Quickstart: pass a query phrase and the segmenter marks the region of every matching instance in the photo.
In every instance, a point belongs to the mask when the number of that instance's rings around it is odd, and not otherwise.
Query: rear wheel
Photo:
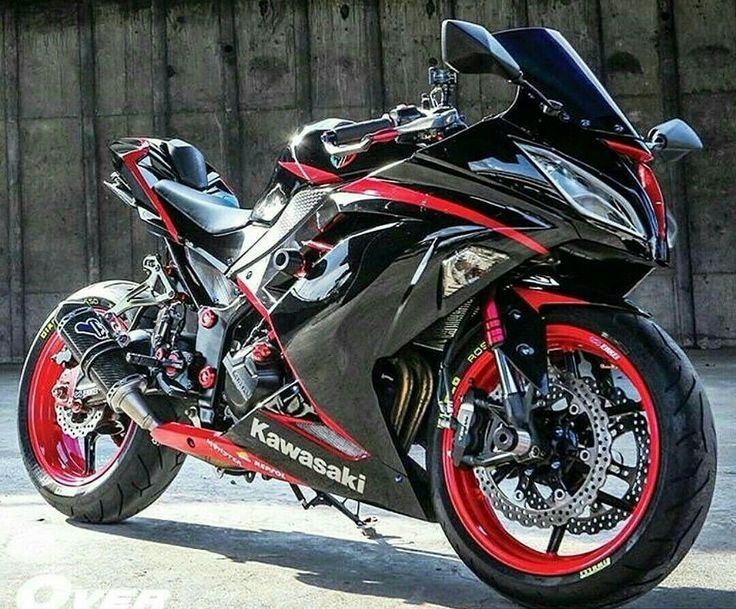
[[[544,444],[545,458],[532,464],[508,464],[490,468],[455,467],[450,456],[454,431],[445,429],[434,430],[429,459],[435,507],[445,532],[461,558],[482,579],[519,603],[537,607],[566,605],[598,607],[615,605],[642,594],[663,579],[686,554],[703,524],[712,495],[715,478],[716,438],[708,402],[693,368],[682,351],[650,320],[609,309],[557,309],[546,316],[550,390],[548,397],[537,396],[533,418]],[[493,395],[498,383],[494,360],[479,332],[468,337],[453,368],[454,407],[471,386]]]
[[[46,501],[58,510],[76,520],[98,523],[118,522],[133,515],[148,506],[167,488],[178,472],[184,460],[184,455],[153,443],[148,432],[139,428],[124,415],[116,414],[106,405],[83,407],[73,392],[81,390],[79,367],[67,361],[63,343],[54,328],[53,314],[48,319],[37,336],[27,357],[20,382],[18,412],[19,437],[23,460],[32,481]],[[100,310],[109,309],[133,284],[125,282],[107,282],[91,286],[74,295]],[[151,404],[163,421],[175,419],[176,415],[171,405],[161,398],[150,398]],[[125,325],[125,318],[117,321]]]

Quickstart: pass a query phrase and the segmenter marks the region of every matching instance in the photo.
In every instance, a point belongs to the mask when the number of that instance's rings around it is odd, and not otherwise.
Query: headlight
[[[553,153],[546,150],[530,146],[520,146],[531,160],[553,184],[569,203],[580,213],[595,220],[645,239],[647,235],[644,227],[630,203],[621,195],[592,174]]]
[[[508,261],[509,257],[504,253],[478,246],[468,246],[445,259],[442,263],[442,278],[443,296],[446,297],[476,281],[493,268],[497,264]]]

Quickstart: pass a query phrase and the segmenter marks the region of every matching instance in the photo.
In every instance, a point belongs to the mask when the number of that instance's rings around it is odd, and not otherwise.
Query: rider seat
[[[179,181],[188,186],[198,190],[202,190],[206,188],[208,184],[208,175],[206,162],[204,156],[198,148],[180,139],[170,139],[164,144],[167,150],[173,167],[179,177]]]
[[[212,235],[222,235],[231,233],[244,227],[249,223],[252,211],[233,207],[218,196],[207,194],[181,183],[171,180],[161,180],[153,186],[153,190],[170,205],[201,229]]]

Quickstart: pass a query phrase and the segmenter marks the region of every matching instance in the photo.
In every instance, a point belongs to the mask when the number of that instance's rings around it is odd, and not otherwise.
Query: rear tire
[[[89,477],[88,481],[82,476],[77,480],[60,476],[39,457],[37,451],[50,451],[53,447],[35,445],[30,433],[32,409],[29,401],[33,399],[32,380],[37,366],[46,364],[39,357],[46,358],[49,352],[45,347],[58,336],[53,328],[54,318],[53,313],[46,321],[34,341],[26,360],[20,382],[18,408],[18,432],[23,462],[33,483],[43,498],[56,509],[76,521],[92,523],[115,523],[135,515],[155,501],[175,478],[185,459],[185,454],[153,443],[149,433],[132,423],[119,450],[101,475]],[[111,308],[133,284],[128,282],[105,282],[87,287],[74,295],[98,309]],[[176,420],[177,416],[173,406],[166,400],[157,397],[148,399],[160,420]],[[55,418],[49,417],[42,421],[36,421],[35,425],[46,427],[58,424]]]
[[[546,324],[562,324],[579,328],[601,337],[617,348],[639,371],[654,404],[660,444],[658,473],[653,493],[641,519],[624,543],[590,569],[553,576],[539,575],[514,568],[492,556],[478,544],[459,517],[449,494],[442,451],[443,429],[433,429],[427,458],[437,518],[457,554],[479,578],[509,598],[526,606],[543,608],[565,606],[612,607],[633,599],[654,587],[676,567],[691,547],[705,520],[714,490],[716,466],[716,436],[709,404],[700,380],[687,357],[671,338],[651,320],[619,311],[581,307],[552,309],[545,317]],[[479,331],[464,339],[450,373],[455,386],[479,352],[487,349]]]

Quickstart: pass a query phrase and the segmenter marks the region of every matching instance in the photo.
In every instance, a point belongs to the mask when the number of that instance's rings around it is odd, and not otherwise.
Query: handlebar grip
[[[341,145],[361,140],[366,135],[385,129],[394,127],[394,122],[389,118],[381,118],[379,119],[373,119],[335,128],[324,133],[323,139],[335,145]]]

